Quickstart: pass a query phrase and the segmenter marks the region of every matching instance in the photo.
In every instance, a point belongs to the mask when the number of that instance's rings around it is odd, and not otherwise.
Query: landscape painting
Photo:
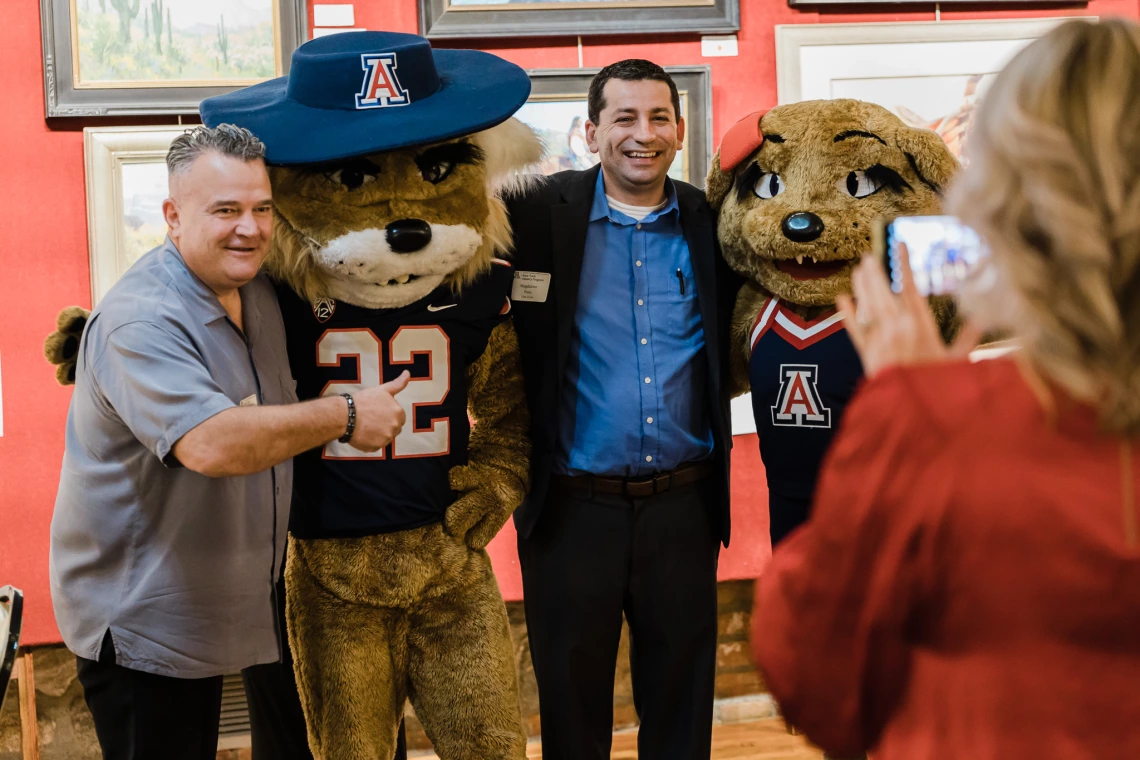
[[[70,0],[74,27],[72,37],[75,88],[123,87],[144,87],[246,85],[271,78],[280,74],[276,0]]]
[[[126,160],[121,164],[122,214],[120,218],[122,247],[122,263],[129,268],[144,254],[163,243],[167,230],[162,208],[163,201],[168,197],[168,172],[165,160],[142,160]]]

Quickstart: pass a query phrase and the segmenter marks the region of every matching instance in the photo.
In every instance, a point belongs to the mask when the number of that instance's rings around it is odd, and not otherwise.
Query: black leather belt
[[[666,492],[671,488],[680,487],[698,482],[713,475],[716,468],[712,462],[702,462],[684,464],[671,471],[663,473],[647,478],[626,478],[591,476],[569,476],[555,474],[551,476],[552,485],[582,491],[611,495],[620,495],[636,498],[642,498]]]

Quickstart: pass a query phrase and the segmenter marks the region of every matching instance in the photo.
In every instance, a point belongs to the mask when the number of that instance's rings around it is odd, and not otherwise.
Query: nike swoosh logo
[[[451,308],[458,305],[453,303],[441,306],[436,306],[430,305],[426,307],[429,312],[435,312]]]

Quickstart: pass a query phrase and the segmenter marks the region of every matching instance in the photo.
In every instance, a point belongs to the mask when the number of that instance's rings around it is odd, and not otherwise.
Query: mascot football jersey
[[[507,318],[514,272],[508,263],[499,262],[457,296],[445,285],[416,303],[398,309],[370,309],[325,299],[311,305],[282,283],[276,286],[285,325],[290,364],[300,400],[354,392],[395,379],[406,369],[412,376],[407,388],[397,396],[408,416],[401,433],[386,448],[368,454],[337,440],[294,458],[294,486],[290,530],[301,539],[363,536],[408,529],[439,522],[456,495],[449,486],[449,469],[466,463],[470,429],[467,398],[467,369],[482,355],[493,328]]]
[[[762,309],[751,334],[750,384],[761,455],[766,469],[769,490],[771,539],[774,545],[807,519],[821,461],[836,431],[845,408],[863,374],[861,362],[838,313],[833,311],[807,323],[773,297]]]

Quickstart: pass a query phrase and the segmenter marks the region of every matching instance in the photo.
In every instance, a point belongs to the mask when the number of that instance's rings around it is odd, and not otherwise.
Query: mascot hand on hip
[[[506,609],[485,548],[523,498],[529,479],[528,425],[516,336],[509,317],[513,270],[503,256],[512,239],[501,194],[543,151],[533,131],[510,116],[526,101],[531,86],[525,71],[486,52],[433,49],[417,35],[358,31],[319,38],[297,48],[289,76],[204,101],[200,110],[207,126],[230,122],[249,129],[266,144],[275,204],[273,246],[265,268],[276,283],[299,399],[351,392],[411,373],[408,387],[398,395],[408,420],[391,446],[370,454],[336,441],[295,458],[290,550],[286,571],[288,632],[312,750],[320,760],[370,760],[392,757],[405,700],[410,699],[441,759],[525,758],[525,741]],[[46,348],[64,380],[78,314],[68,309]]]
[[[837,295],[851,292],[851,273],[860,256],[871,249],[873,224],[882,217],[939,213],[942,190],[959,165],[936,132],[909,127],[881,106],[854,100],[797,102],[748,116],[728,131],[707,178],[708,201],[718,212],[718,237],[727,263],[747,280],[738,296],[733,315],[730,357],[735,395],[751,390],[761,454],[768,476],[771,538],[774,545],[807,518],[820,463],[863,370],[835,306]],[[955,319],[948,299],[932,302],[945,338],[954,329]]]

